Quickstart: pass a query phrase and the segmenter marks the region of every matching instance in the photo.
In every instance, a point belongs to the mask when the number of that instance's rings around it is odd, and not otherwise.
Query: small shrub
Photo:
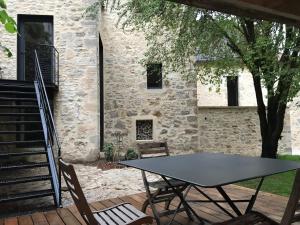
[[[138,158],[138,155],[134,149],[128,149],[126,153],[125,158],[127,160],[133,160]]]
[[[112,162],[114,161],[114,157],[115,153],[114,146],[112,143],[105,143],[103,148],[106,161]]]

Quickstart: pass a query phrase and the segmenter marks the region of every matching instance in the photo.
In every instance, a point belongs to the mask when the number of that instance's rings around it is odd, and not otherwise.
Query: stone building
[[[37,23],[47,23],[48,29],[44,24],[44,28],[51,37],[48,42],[56,47],[60,56],[59,90],[54,95],[54,116],[62,147],[63,157],[69,161],[78,162],[95,161],[99,156],[99,152],[104,142],[120,144],[123,149],[134,148],[138,141],[167,140],[172,150],[178,153],[185,151],[217,151],[258,155],[260,147],[259,125],[255,105],[254,91],[248,72],[242,72],[239,81],[239,106],[228,107],[226,84],[220,94],[209,92],[207,88],[195,82],[184,81],[178,73],[164,74],[164,63],[150,62],[146,68],[138,64],[146,49],[146,41],[142,33],[134,32],[125,32],[116,25],[118,18],[116,12],[102,11],[97,21],[83,16],[84,9],[90,5],[91,1],[75,0],[51,0],[42,1],[32,0],[28,1],[10,0],[8,4],[8,10],[22,28],[19,35],[11,35],[1,32],[2,42],[13,51],[13,58],[1,57],[0,67],[3,71],[2,79],[17,80],[27,79],[18,68],[22,67],[24,49],[21,44],[25,34],[29,34]],[[280,149],[285,152],[291,152],[299,148],[300,144],[295,140],[299,131],[298,127],[291,127],[289,123],[297,124],[298,110],[291,110],[287,115],[285,129]],[[26,23],[31,25],[26,27]]]

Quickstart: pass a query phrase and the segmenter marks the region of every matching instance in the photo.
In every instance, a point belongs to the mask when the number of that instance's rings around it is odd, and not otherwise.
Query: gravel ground
[[[113,169],[104,171],[100,169],[93,165],[92,166],[79,164],[75,164],[74,166],[80,183],[84,193],[88,201],[91,202],[133,194],[143,192],[145,191],[142,179],[141,172],[138,170],[130,168],[117,169]],[[65,206],[73,204],[71,197],[67,191],[63,191],[63,205]],[[147,177],[151,180],[156,180],[159,178],[157,176],[149,174]],[[63,183],[62,187],[66,187],[65,183]]]

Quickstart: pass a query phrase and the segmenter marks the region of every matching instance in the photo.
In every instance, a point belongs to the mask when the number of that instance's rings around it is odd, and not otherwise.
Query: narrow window
[[[227,78],[227,84],[228,102],[228,106],[238,106],[238,76],[230,76],[228,77]]]
[[[147,67],[147,88],[150,89],[161,89],[162,87],[162,64],[148,64]]]
[[[152,140],[153,138],[153,120],[137,120],[136,123],[136,140]]]

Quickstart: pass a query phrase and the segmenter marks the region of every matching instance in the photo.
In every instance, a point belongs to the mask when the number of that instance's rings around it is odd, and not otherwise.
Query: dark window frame
[[[162,89],[163,87],[162,67],[162,63],[150,63],[148,64],[147,65],[147,89]]]
[[[227,79],[227,94],[228,106],[239,106],[239,97],[238,93],[239,91],[238,80],[239,82],[238,76],[228,76]]]

